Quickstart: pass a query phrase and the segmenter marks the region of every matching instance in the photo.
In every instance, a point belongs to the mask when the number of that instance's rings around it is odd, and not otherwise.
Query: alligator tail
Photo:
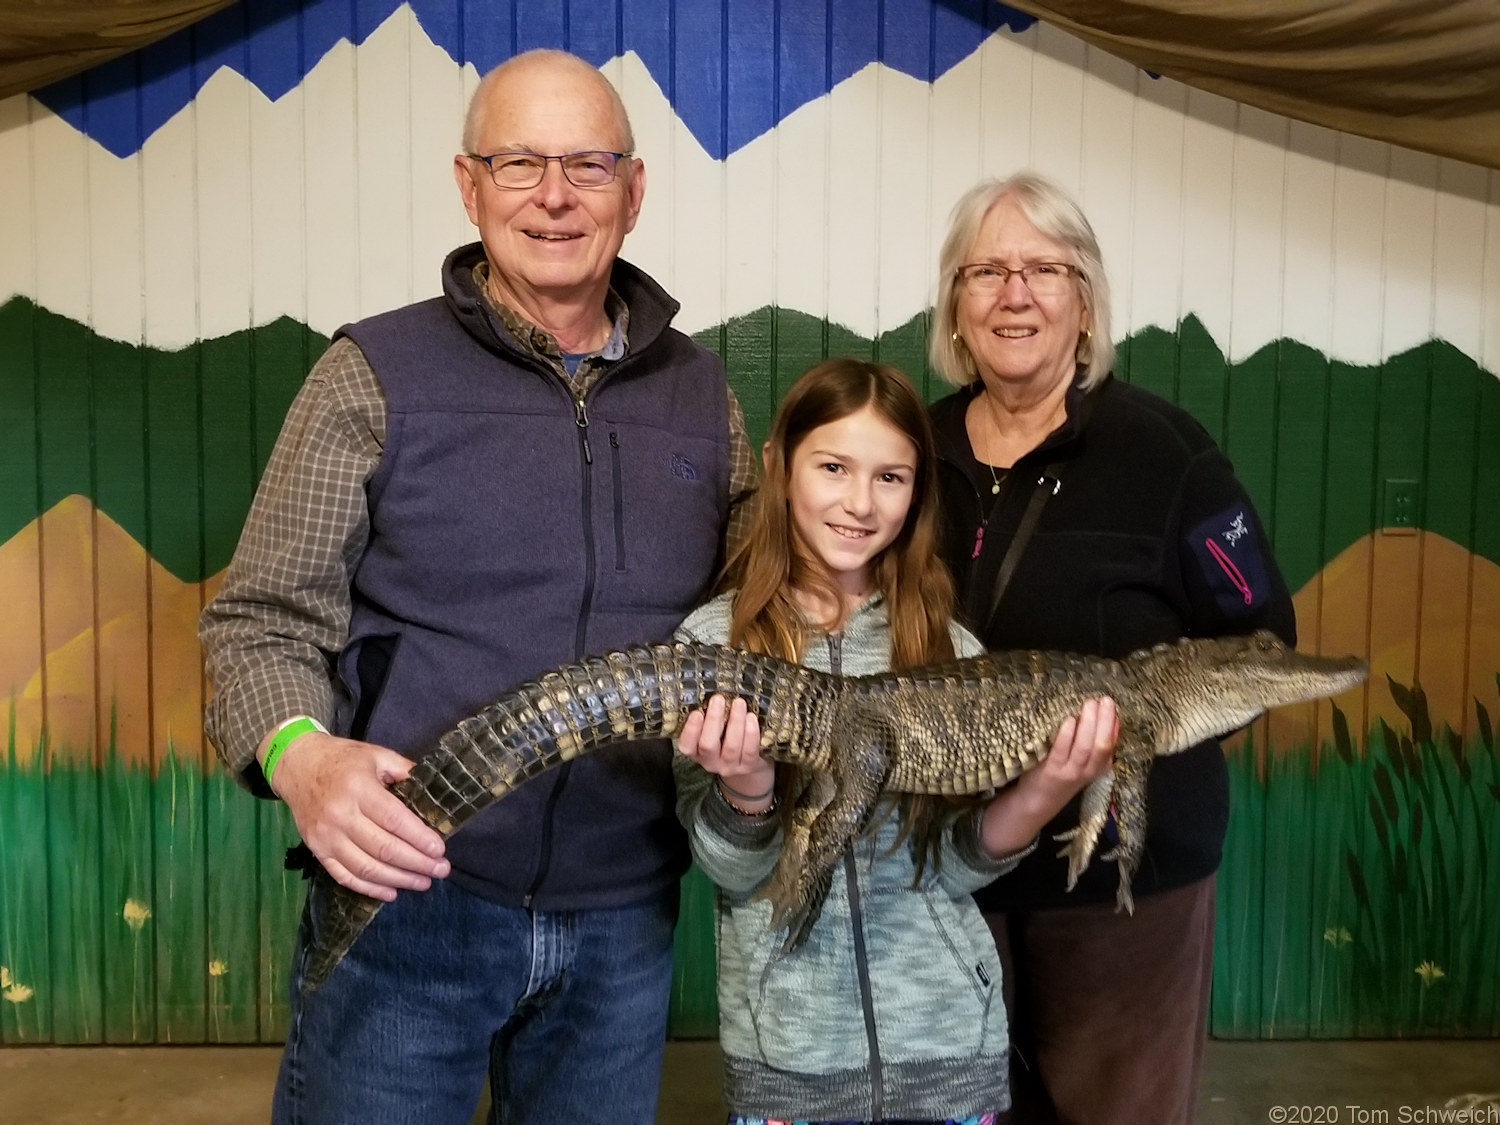
[[[512,690],[450,730],[391,791],[445,838],[521,784],[556,765],[615,743],[674,736],[685,716],[717,693],[744,698],[768,723],[767,739],[791,743],[796,719],[783,717],[779,728],[770,720],[793,709],[778,703],[797,698],[788,677],[806,674],[796,666],[721,646],[662,644],[632,647],[563,666]],[[303,976],[304,989],[319,987],[383,904],[340,885],[319,868],[316,877],[313,944]]]

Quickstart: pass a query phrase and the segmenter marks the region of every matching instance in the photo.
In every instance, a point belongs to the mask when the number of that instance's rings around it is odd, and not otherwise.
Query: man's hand
[[[775,763],[760,757],[760,728],[757,718],[741,698],[727,705],[723,696],[714,695],[704,709],[690,713],[677,737],[678,751],[721,779],[724,793],[738,806],[750,812],[758,812],[770,806],[775,780]]]
[[[1086,701],[1078,715],[1064,720],[1043,762],[1000,791],[985,809],[981,838],[986,852],[997,859],[1026,847],[1046,823],[1064,807],[1071,798],[1110,767],[1118,737],[1118,718],[1114,701],[1107,697]]]
[[[415,763],[390,749],[311,731],[292,740],[274,766],[274,789],[291,811],[304,842],[336,882],[365,895],[387,901],[395,900],[397,889],[427,890],[433,878],[445,878],[450,872],[443,838],[386,788],[407,775]]]

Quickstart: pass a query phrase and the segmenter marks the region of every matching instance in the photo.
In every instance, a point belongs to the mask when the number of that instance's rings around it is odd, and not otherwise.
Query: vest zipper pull
[[[983,524],[977,527],[971,559],[976,559],[980,556],[985,528]]]
[[[580,431],[583,451],[585,458],[586,464],[592,465],[592,454],[587,432],[589,423],[585,403],[581,397],[575,400],[575,421]]]

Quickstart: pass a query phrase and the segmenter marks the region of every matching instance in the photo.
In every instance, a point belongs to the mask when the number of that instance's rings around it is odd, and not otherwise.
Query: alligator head
[[[1249,636],[1191,640],[1156,646],[1132,656],[1135,677],[1142,690],[1150,692],[1164,710],[1156,754],[1178,753],[1209,738],[1241,728],[1271,708],[1333,696],[1358,686],[1367,676],[1367,664],[1355,656],[1329,657],[1297,652],[1267,630]]]

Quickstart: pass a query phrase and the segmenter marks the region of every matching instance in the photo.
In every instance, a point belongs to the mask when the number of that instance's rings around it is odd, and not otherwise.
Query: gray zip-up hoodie
[[[752,896],[773,871],[782,836],[778,818],[744,818],[719,798],[711,775],[680,754],[674,758],[679,817],[688,831],[695,860],[717,887],[718,996],[727,1106],[737,1114],[799,1120],[943,1119],[1005,1109],[1009,1103],[1006,1020],[1001,995],[1001,969],[993,940],[969,893],[1013,867],[1020,855],[992,861],[980,850],[979,811],[959,817],[944,837],[937,872],[929,867],[914,888],[915,860],[910,843],[894,846],[900,822],[886,805],[842,860],[819,920],[805,943],[787,956],[779,952],[784,933],[769,929],[770,905]],[[889,627],[884,601],[878,594],[852,613],[843,631],[810,646],[802,661],[808,667],[851,675],[885,671],[890,663]],[[680,640],[727,643],[732,595],[722,595],[695,611],[677,630]],[[961,657],[983,651],[973,635],[953,625],[955,649]]]

